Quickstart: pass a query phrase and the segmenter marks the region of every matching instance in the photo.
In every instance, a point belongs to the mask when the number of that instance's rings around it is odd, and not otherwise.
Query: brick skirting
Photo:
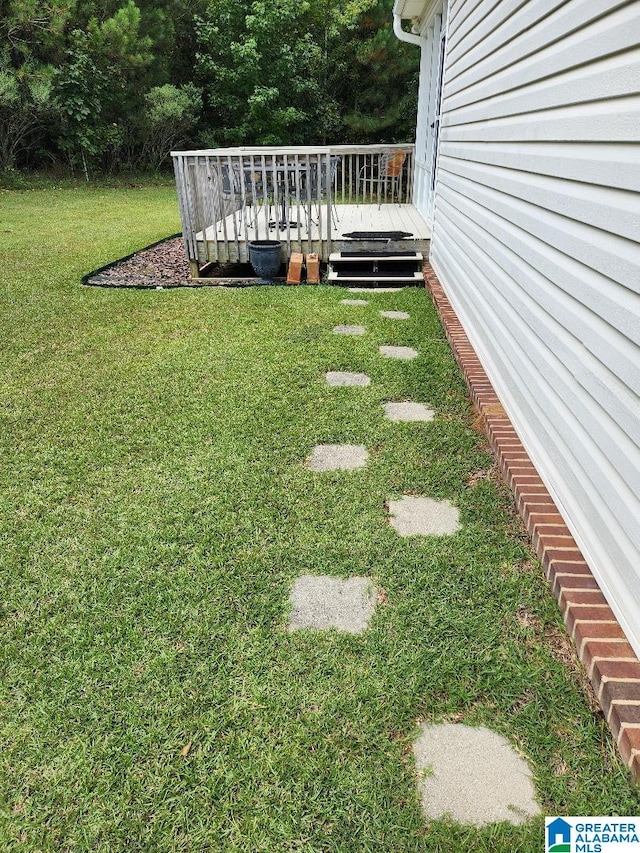
[[[501,473],[513,493],[517,508],[524,521],[580,659],[592,684],[621,755],[636,781],[640,781],[640,662],[607,602],[548,491],[534,467],[478,358],[431,265],[424,264],[425,283],[431,294],[453,352],[467,383],[471,397],[480,415]]]

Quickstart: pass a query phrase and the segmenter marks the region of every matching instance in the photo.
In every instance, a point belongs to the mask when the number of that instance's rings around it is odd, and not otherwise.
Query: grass
[[[97,188],[124,189],[147,187],[165,187],[173,185],[173,174],[170,162],[164,171],[156,172],[137,173],[133,174],[125,172],[110,174],[93,175],[89,184],[82,173],[71,174],[68,169],[60,167],[48,170],[30,171],[24,171],[8,168],[0,171],[0,189],[20,191],[39,189],[79,189],[89,190]]]
[[[492,466],[482,438],[474,430],[465,389],[430,303],[421,290],[372,297],[366,309],[340,306],[341,291],[326,287],[121,291],[80,288],[82,274],[179,229],[173,190],[167,186],[116,189],[80,187],[0,193],[1,306],[0,407],[3,462],[0,495],[1,622],[2,626],[0,849],[10,851],[509,851],[537,851],[542,847],[543,821],[476,829],[421,819],[410,747],[419,721],[455,720],[489,725],[509,738],[530,760],[544,814],[636,814],[639,801],[601,716],[592,710],[581,670],[564,665],[569,641],[506,491],[493,477],[471,476]],[[306,573],[370,575],[383,593],[371,626],[363,636],[286,631],[287,598],[294,577]],[[451,499],[460,509],[464,530],[449,539],[400,539],[385,521],[384,502],[407,492]],[[311,446],[320,443],[363,443],[372,455],[365,471],[313,475],[303,465]],[[409,398],[430,403],[438,414],[433,424],[392,424],[381,417],[383,401]],[[328,369],[364,370],[374,379],[366,389],[328,389],[321,379]],[[408,364],[379,358],[375,349],[382,343],[414,345],[422,355]],[[362,320],[369,330],[364,339],[333,336],[333,324]],[[412,313],[406,324],[381,319],[376,310],[391,307]]]

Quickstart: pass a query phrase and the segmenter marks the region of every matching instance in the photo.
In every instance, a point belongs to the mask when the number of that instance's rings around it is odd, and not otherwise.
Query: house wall
[[[449,12],[442,121],[430,260],[524,443],[637,653],[640,649],[640,194],[640,18],[638,1],[593,0],[452,0]]]

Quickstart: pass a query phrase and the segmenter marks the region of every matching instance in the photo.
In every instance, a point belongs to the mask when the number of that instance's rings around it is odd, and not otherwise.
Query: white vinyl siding
[[[431,256],[432,264],[526,447],[551,492],[634,647],[640,653],[640,194],[640,3],[611,0],[452,0],[450,9]]]

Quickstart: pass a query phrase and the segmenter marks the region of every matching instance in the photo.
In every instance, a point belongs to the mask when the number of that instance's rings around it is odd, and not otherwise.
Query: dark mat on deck
[[[414,235],[409,232],[397,231],[367,231],[359,232],[355,231],[344,234],[342,237],[350,239],[369,240],[398,240],[411,237]]]

